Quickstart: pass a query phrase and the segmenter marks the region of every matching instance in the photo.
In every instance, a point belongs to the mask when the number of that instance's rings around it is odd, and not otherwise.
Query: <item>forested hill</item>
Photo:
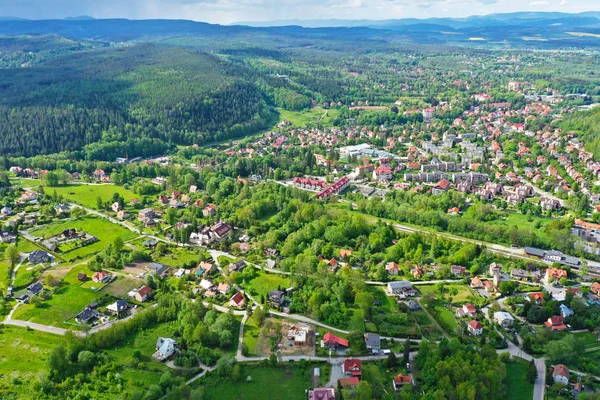
[[[247,70],[223,62],[211,55],[181,48],[168,48],[149,45],[139,45],[130,47],[75,53],[55,59],[36,67],[0,70],[0,150],[2,154],[30,156],[83,149],[87,158],[108,159],[124,155],[128,150],[165,151],[168,142],[188,144],[242,135],[263,127],[269,115],[262,93],[254,83],[256,76]],[[148,139],[158,139],[154,146],[149,145]],[[144,146],[134,143],[144,139]]]
[[[600,157],[600,107],[595,107],[593,110],[572,114],[566,117],[565,118],[562,124],[562,128],[566,131],[576,131],[580,133],[580,138],[585,144],[585,149],[591,152],[597,157]]]

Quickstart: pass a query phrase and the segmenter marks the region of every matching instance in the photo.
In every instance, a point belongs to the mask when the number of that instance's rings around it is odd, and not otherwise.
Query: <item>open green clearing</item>
[[[16,398],[23,399],[38,398],[34,394],[29,392],[29,382],[36,380],[39,372],[45,370],[48,355],[53,348],[65,340],[60,336],[8,325],[3,325],[0,331],[0,347],[2,351],[0,358],[0,398]]]
[[[177,247],[169,247],[168,253],[160,256],[155,261],[175,268],[190,267],[195,267],[199,262],[201,250],[195,250],[187,248]],[[144,248],[141,245],[136,247],[140,249]]]
[[[303,127],[310,125],[316,125],[320,123],[322,127],[333,127],[333,120],[339,115],[339,111],[334,109],[325,110],[319,107],[316,107],[300,111],[290,111],[282,109],[279,109],[281,120],[289,120],[294,126]]]
[[[527,370],[528,362],[520,358],[515,358],[515,361],[506,365],[507,374],[506,378],[507,390],[507,399],[512,400],[528,400],[533,397],[534,385],[527,381]]]
[[[90,216],[85,216],[80,218],[65,220],[34,228],[29,231],[31,235],[42,238],[48,238],[58,234],[67,229],[74,228],[81,232],[85,232],[98,238],[97,242],[68,252],[59,254],[60,257],[68,261],[88,257],[101,251],[105,248],[107,244],[113,242],[117,237],[121,237],[125,241],[137,237],[136,233],[101,218]]]
[[[66,328],[79,328],[71,318],[77,314],[93,301],[98,301],[102,304],[108,304],[114,300],[108,289],[114,284],[121,285],[120,279],[108,285],[102,291],[96,291],[105,285],[90,281],[93,272],[84,265],[78,265],[71,269],[64,279],[62,286],[55,289],[50,299],[44,301],[36,307],[30,304],[21,305],[14,313],[14,318],[38,323]],[[83,283],[77,280],[77,275],[80,271],[87,274],[89,280]],[[137,286],[135,282],[131,280],[132,285],[129,290]]]
[[[457,305],[461,305],[469,301],[469,297],[474,295],[473,294],[466,284],[444,284],[444,295],[446,299],[452,297],[452,304]],[[434,285],[418,285],[417,287],[422,294],[428,293],[432,293],[435,297],[439,297],[439,292]],[[454,290],[458,293],[454,296],[450,296],[450,292]]]
[[[260,327],[257,319],[253,316],[249,318],[244,326],[243,344],[248,350],[248,355],[256,355],[256,348],[260,332]]]
[[[489,221],[489,224],[508,227],[516,226],[522,230],[533,232],[545,238],[547,238],[546,234],[543,228],[553,220],[550,218],[524,215],[520,213],[509,212],[506,219]]]
[[[283,291],[284,290],[290,287],[291,283],[289,278],[287,276],[274,274],[265,273],[259,270],[258,276],[247,283],[245,289],[247,289],[251,295],[265,296],[266,297],[268,293],[281,287]]]
[[[322,365],[314,365],[304,371],[297,367],[291,367],[287,366],[275,368],[243,364],[240,382],[235,383],[228,378],[224,379],[218,378],[215,371],[200,379],[200,385],[204,387],[205,395],[204,400],[235,400],[239,399],[252,400],[264,400],[266,394],[270,393],[267,397],[290,400],[304,400],[306,396],[305,390],[311,388],[310,375],[311,367]],[[251,381],[247,381],[247,376],[251,376]]]
[[[121,195],[127,203],[132,199],[138,197],[135,193],[121,186],[113,184],[72,184],[63,186],[49,187],[45,188],[46,194],[52,194],[55,190],[58,195],[62,195],[66,199],[70,201],[81,205],[88,208],[97,209],[97,198],[99,197],[105,202],[110,201],[115,192]]]
[[[0,290],[6,290],[10,282],[10,278],[8,272],[10,268],[10,264],[8,260],[1,259],[0,262]],[[20,253],[28,253],[34,250],[41,249],[37,245],[19,236],[16,243],[17,249]],[[25,274],[24,270],[29,267],[29,266],[26,260],[22,267],[24,271],[17,271],[17,279],[19,279],[19,274],[21,273]],[[7,245],[0,245],[0,255],[3,255]],[[26,278],[23,278],[23,282],[27,280]]]

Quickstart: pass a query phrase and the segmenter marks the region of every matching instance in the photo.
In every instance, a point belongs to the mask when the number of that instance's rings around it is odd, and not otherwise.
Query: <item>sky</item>
[[[585,11],[600,11],[600,0],[299,0],[95,0],[0,0],[0,16],[12,16],[33,19],[51,19],[85,15],[97,18],[164,19],[185,19],[215,23],[229,24],[240,21],[263,21],[293,19],[379,19],[402,18],[460,17],[521,11],[557,11],[573,13]]]

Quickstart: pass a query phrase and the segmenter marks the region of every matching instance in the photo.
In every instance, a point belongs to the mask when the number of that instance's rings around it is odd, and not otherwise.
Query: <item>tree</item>
[[[373,306],[375,298],[374,297],[371,293],[367,292],[359,292],[355,297],[355,303],[363,310],[365,317],[369,317],[370,315],[372,305]]]
[[[385,367],[390,369],[396,367],[398,363],[395,353],[392,350],[384,362]]]
[[[17,249],[15,244],[11,244],[5,249],[4,254],[5,259],[9,261],[10,263],[11,268],[15,266],[20,257],[20,253]]]
[[[358,386],[357,387],[357,400],[372,400],[373,398],[373,392],[371,386],[369,382],[365,380],[361,380]]]
[[[534,359],[532,359],[528,365],[527,372],[527,379],[530,383],[534,384],[536,380],[538,376],[538,374],[537,367],[536,367]]]
[[[403,363],[405,364],[409,362],[410,358],[410,349],[412,344],[410,340],[411,339],[407,339],[404,344],[403,353]]]
[[[277,365],[277,357],[275,353],[271,353],[269,357],[269,365],[272,367],[276,367]]]
[[[96,201],[97,209],[99,210],[103,209],[104,206],[102,198],[99,196],[97,196]]]
[[[516,290],[516,285],[514,282],[510,281],[504,281],[499,284],[499,288],[500,292],[504,295],[509,296]]]
[[[568,282],[568,279],[566,277],[562,277],[561,279],[560,277],[559,284],[562,286],[566,286]]]
[[[84,371],[91,371],[96,361],[96,357],[94,353],[90,351],[84,350],[79,353],[77,357],[77,361],[78,363]]]

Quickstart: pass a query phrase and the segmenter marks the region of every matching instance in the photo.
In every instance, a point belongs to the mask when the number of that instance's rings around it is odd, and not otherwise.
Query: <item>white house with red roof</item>
[[[344,374],[359,378],[362,376],[361,361],[361,360],[353,358],[345,359],[342,365],[342,370]]]
[[[478,321],[474,320],[473,320],[468,323],[468,324],[467,328],[470,333],[475,336],[480,336],[483,332],[483,326]]]

